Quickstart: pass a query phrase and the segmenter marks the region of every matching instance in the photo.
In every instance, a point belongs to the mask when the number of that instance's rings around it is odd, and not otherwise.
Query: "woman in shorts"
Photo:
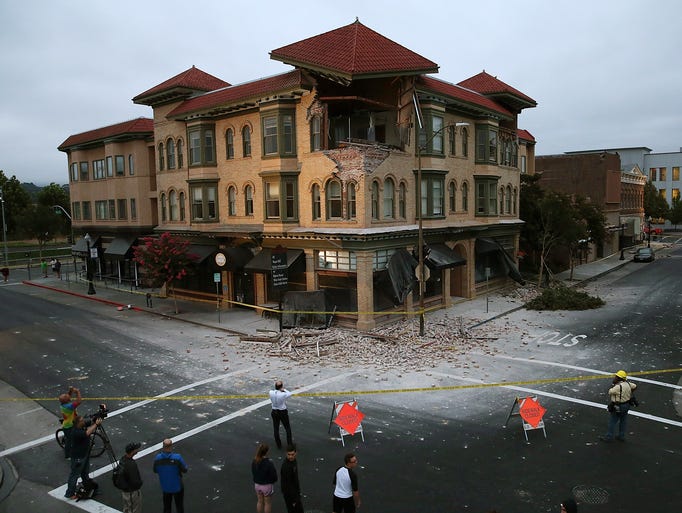
[[[252,462],[252,473],[254,482],[254,486],[257,497],[257,513],[271,513],[271,504],[274,493],[274,484],[277,480],[277,475],[275,467],[272,461],[267,457],[269,449],[268,445],[264,443],[259,445],[255,456]]]

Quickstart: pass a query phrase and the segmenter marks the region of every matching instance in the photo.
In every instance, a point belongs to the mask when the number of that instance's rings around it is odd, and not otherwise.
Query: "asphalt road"
[[[669,512],[682,503],[679,472],[682,462],[680,381],[682,357],[679,329],[681,260],[676,253],[651,264],[630,265],[591,285],[591,290],[607,300],[607,306],[595,311],[551,313],[520,311],[494,322],[509,326],[508,335],[494,342],[494,351],[471,354],[461,367],[442,365],[426,371],[395,370],[381,373],[351,365],[313,368],[277,358],[261,359],[238,353],[222,333],[169,320],[161,321],[79,299],[17,286],[0,288],[0,379],[36,402],[20,407],[49,417],[58,408],[53,398],[68,384],[80,384],[87,397],[105,398],[112,413],[105,424],[117,454],[128,441],[139,440],[145,444],[137,460],[143,475],[144,512],[160,509],[160,492],[150,466],[159,442],[170,435],[191,467],[186,479],[187,511],[242,513],[255,509],[249,466],[258,442],[273,444],[268,401],[263,397],[276,377],[284,377],[293,388],[323,395],[292,398],[289,402],[295,439],[299,445],[299,462],[306,512],[331,511],[332,475],[348,449],[357,452],[363,511],[370,513],[453,512],[559,512],[558,502],[574,492],[583,512]],[[65,482],[69,469],[53,441],[4,456],[18,471],[19,481],[0,505],[0,513],[19,511],[76,511],[76,507],[54,499]],[[640,406],[631,417],[626,443],[602,444],[597,437],[606,430],[605,392],[611,379],[587,379],[620,369],[650,372],[638,377]],[[343,391],[386,391],[358,396],[364,420],[364,442],[356,434],[342,448],[337,429],[328,430],[333,400],[351,398]],[[546,439],[541,430],[531,430],[526,444],[518,415],[508,419],[515,396],[537,395],[546,412]],[[1,451],[17,446],[13,437],[32,414],[18,418],[2,403]],[[102,484],[98,503],[120,510],[121,500],[107,473],[95,478]],[[105,457],[92,459],[92,471],[105,467]],[[284,453],[274,448],[272,456],[278,469]],[[97,399],[82,406],[84,412],[97,409]],[[504,381],[508,386],[463,388]],[[147,402],[143,399],[166,393],[170,398]],[[285,511],[278,494],[272,511]],[[42,427],[41,436],[53,429]],[[138,396],[130,401],[116,398]]]

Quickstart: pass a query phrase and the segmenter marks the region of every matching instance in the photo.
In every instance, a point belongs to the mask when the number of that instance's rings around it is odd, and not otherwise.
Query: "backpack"
[[[76,498],[76,502],[81,500],[90,499],[94,497],[97,492],[98,488],[98,484],[93,480],[89,479],[86,481],[81,483],[77,488],[75,492]]]
[[[115,467],[113,471],[112,477],[113,485],[118,489],[123,490],[126,486],[126,482],[125,477],[123,473],[123,466],[119,461]]]

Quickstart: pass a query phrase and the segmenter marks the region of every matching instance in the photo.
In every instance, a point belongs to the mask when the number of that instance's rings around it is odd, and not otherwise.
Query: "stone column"
[[[357,272],[356,277],[358,318],[357,323],[357,329],[365,331],[373,329],[376,325],[375,319],[374,315],[368,314],[368,312],[373,312],[374,308],[373,303],[373,268],[374,252],[356,252]]]

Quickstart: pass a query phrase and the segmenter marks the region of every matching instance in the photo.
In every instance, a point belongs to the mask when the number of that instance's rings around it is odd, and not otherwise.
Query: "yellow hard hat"
[[[616,376],[622,379],[627,379],[627,375],[625,371],[623,370],[619,370],[618,372],[617,370]]]

